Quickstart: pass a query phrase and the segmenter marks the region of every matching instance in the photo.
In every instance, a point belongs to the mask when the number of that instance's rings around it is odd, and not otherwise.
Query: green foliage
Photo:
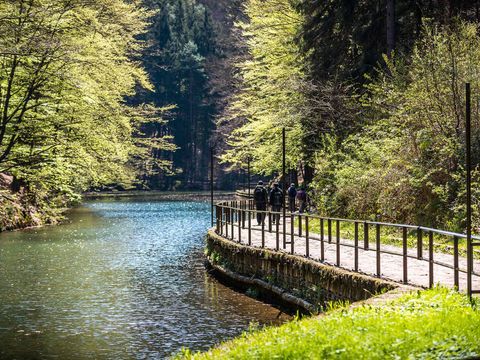
[[[478,75],[480,71],[480,40],[476,25],[460,22],[449,27],[425,26],[423,37],[417,42],[409,63],[386,59],[388,69],[379,71],[375,79],[367,87],[368,92],[362,99],[364,114],[369,116],[369,125],[365,126],[362,132],[349,136],[340,147],[331,145],[318,152],[316,160],[316,196],[324,212],[359,218],[372,218],[379,217],[384,220],[447,227],[453,230],[463,230],[464,209],[464,124],[465,82],[471,82],[474,95],[479,90]],[[478,109],[474,110],[474,153],[478,154],[480,147],[478,138],[480,128]],[[475,206],[475,225],[480,226],[480,214]],[[478,169],[474,174],[475,185],[479,180]],[[478,187],[474,186],[476,199],[478,199]],[[475,165],[480,162],[475,155]]]
[[[248,0],[245,10],[250,22],[238,23],[246,42],[249,58],[238,65],[242,82],[242,88],[229,105],[228,114],[221,121],[236,123],[240,120],[243,125],[232,132],[227,141],[232,148],[224,154],[223,160],[235,166],[244,166],[248,155],[252,157],[252,166],[257,173],[271,174],[281,170],[282,148],[282,127],[287,129],[287,161],[290,167],[295,168],[300,157],[301,139],[301,120],[304,97],[301,90],[303,82],[302,60],[299,56],[299,48],[295,41],[295,37],[303,20],[294,9],[289,0]]]
[[[0,2],[0,172],[7,172],[26,182],[30,189],[73,198],[78,191],[107,184],[130,184],[136,177],[129,164],[133,156],[146,156],[148,152],[132,138],[140,123],[138,112],[126,105],[124,99],[134,94],[136,87],[150,87],[146,74],[135,59],[143,45],[136,38],[146,31],[148,17],[152,14],[141,8],[137,1],[110,0],[89,1],[83,0],[64,1],[42,0],[27,1],[11,0]],[[161,141],[159,147],[171,148]]]
[[[421,34],[425,19],[433,19],[440,24],[447,24],[455,17],[478,22],[479,18],[478,4],[474,1],[468,0],[435,0],[427,1],[405,0],[386,1],[354,0],[343,1],[333,0],[295,0],[299,11],[306,17],[301,29],[302,51],[308,59],[307,65],[309,76],[320,81],[349,81],[353,79],[356,83],[362,83],[364,74],[373,73],[379,62],[383,64],[383,54],[387,53],[387,3],[393,3],[395,16],[394,32],[395,48],[395,53],[408,56],[411,52],[414,44]]]
[[[196,359],[271,359],[275,358],[290,359],[401,359],[411,358],[426,359],[479,357],[480,347],[478,340],[480,324],[480,313],[476,302],[472,305],[466,296],[447,290],[439,288],[421,292],[414,292],[382,306],[363,306],[351,309],[334,310],[323,317],[296,320],[280,327],[271,327],[251,333],[247,332],[240,337],[206,353],[193,354],[188,351],[177,358]]]
[[[194,186],[207,177],[209,156],[209,138],[213,129],[212,114],[214,110],[212,104],[215,97],[209,93],[208,78],[205,67],[208,57],[215,55],[215,34],[208,10],[195,0],[147,0],[146,5],[155,12],[145,37],[147,45],[142,54],[142,62],[151,79],[154,91],[142,91],[131,100],[135,103],[152,103],[160,107],[176,104],[167,114],[168,118],[175,119],[167,124],[163,123],[151,124],[143,127],[142,131],[148,136],[172,135],[178,150],[173,154],[169,151],[153,151],[153,157],[158,161],[173,160],[175,177],[165,178],[164,172],[155,171],[155,167],[144,172],[145,185],[156,188],[167,186],[173,187],[175,181],[182,181],[184,186]]]

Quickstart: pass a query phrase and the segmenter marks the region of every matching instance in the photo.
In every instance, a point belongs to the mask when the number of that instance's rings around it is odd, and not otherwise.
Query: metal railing
[[[467,235],[420,226],[324,217],[307,213],[275,212],[268,210],[256,210],[253,200],[219,202],[215,206],[216,232],[223,237],[252,246],[254,238],[260,247],[286,251],[295,255],[297,245],[302,245],[302,256],[325,263],[327,247],[330,255],[334,252],[334,265],[341,266],[343,256],[352,257],[351,251],[346,256],[344,248],[353,248],[353,266],[350,270],[360,271],[359,253],[366,254],[374,254],[375,269],[373,275],[382,278],[382,255],[386,254],[401,258],[401,282],[409,284],[409,274],[415,270],[410,268],[410,263],[420,261],[428,266],[428,288],[435,285],[435,269],[446,268],[453,272],[453,285],[460,290],[460,274],[466,275],[466,287],[470,294],[480,293],[478,290],[472,290],[472,277],[480,277],[480,273],[474,270],[474,253],[466,248]],[[317,244],[318,256],[312,257],[311,248],[312,244]],[[480,237],[473,235],[472,247],[480,245]],[[253,225],[258,214],[262,220],[260,225]],[[267,246],[267,238],[275,241]]]

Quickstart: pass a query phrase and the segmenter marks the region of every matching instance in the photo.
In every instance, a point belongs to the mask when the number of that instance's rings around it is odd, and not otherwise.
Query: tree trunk
[[[386,18],[387,30],[387,53],[390,57],[392,53],[395,49],[395,13],[395,0],[387,0],[386,10],[387,14]]]

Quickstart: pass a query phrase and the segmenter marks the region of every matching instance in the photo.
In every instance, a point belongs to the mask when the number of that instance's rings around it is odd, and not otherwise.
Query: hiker
[[[276,181],[272,190],[270,194],[269,201],[270,204],[273,212],[276,212],[273,217],[273,222],[274,224],[277,220],[278,224],[280,220],[280,210],[281,212],[283,206],[284,196],[283,192],[279,187],[279,185]]]
[[[306,211],[307,203],[307,194],[305,189],[304,186],[301,186],[301,187],[297,193],[296,197],[299,202],[299,213],[304,213],[305,209]]]
[[[287,190],[289,202],[289,211],[293,213],[296,210],[295,205],[295,201],[297,193],[297,191],[293,182]]]
[[[254,199],[257,211],[266,211],[267,209],[268,195],[267,191],[263,185],[263,181],[259,181],[257,186],[255,188],[253,194]],[[259,225],[263,224],[265,217],[265,213],[259,212],[257,212],[257,224]]]

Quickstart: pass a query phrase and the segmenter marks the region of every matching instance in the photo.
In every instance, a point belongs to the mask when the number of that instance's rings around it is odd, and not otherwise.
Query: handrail
[[[336,258],[335,265],[341,266],[341,247],[354,248],[354,270],[359,271],[359,251],[376,253],[375,264],[377,277],[382,277],[381,269],[381,254],[403,257],[403,283],[409,284],[409,259],[413,259],[428,263],[429,288],[434,285],[435,273],[435,266],[453,270],[453,283],[456,288],[460,289],[460,279],[459,274],[469,274],[467,270],[460,266],[460,260],[465,259],[459,256],[459,241],[467,238],[468,235],[421,226],[364,220],[345,219],[321,216],[314,214],[266,210],[256,210],[254,200],[243,200],[223,201],[216,204],[216,232],[220,235],[238,242],[242,242],[242,235],[247,245],[252,245],[252,231],[261,232],[261,247],[266,248],[267,239],[266,234],[274,234],[275,250],[286,250],[286,246],[290,245],[289,253],[295,254],[295,240],[301,239],[305,244],[305,256],[311,259],[310,248],[310,241],[320,242],[320,262],[325,260],[325,248],[333,244]],[[453,264],[435,259],[435,248],[444,245],[433,242],[435,235],[453,239]],[[389,243],[385,245],[384,236],[381,231],[386,228],[402,230],[403,235],[399,237],[389,237]],[[341,225],[346,223],[354,225],[354,229],[350,229],[349,234],[350,239],[341,238]],[[252,224],[252,219],[256,216],[262,226],[255,228]],[[412,255],[410,251],[412,239],[416,246],[416,254]],[[472,266],[471,274],[480,277],[479,273],[475,272]],[[382,246],[393,246],[394,250],[382,248]],[[309,226],[315,222],[315,231]],[[480,240],[480,236],[471,236],[476,240]],[[472,289],[471,284],[467,284],[467,289]],[[364,234],[359,234],[361,226]],[[467,282],[471,281],[471,276],[467,277]],[[412,232],[417,235],[412,238]],[[360,242],[362,235],[364,242]],[[402,246],[391,245],[397,243]],[[424,255],[428,250],[428,256]]]
[[[344,222],[364,224],[373,225],[377,225],[393,227],[400,228],[405,228],[413,230],[421,230],[425,232],[432,232],[436,233],[440,235],[451,236],[451,237],[455,236],[461,238],[467,238],[466,234],[459,233],[427,227],[415,225],[403,224],[380,222],[368,220],[362,220],[350,219],[331,217],[319,216],[319,215],[303,213],[303,214],[289,212],[287,211],[287,216],[295,215],[296,216],[307,216],[310,218]],[[254,211],[257,213],[272,214],[283,215],[283,212],[275,212],[271,210],[257,210],[253,208],[245,209],[242,210]],[[215,204],[224,208],[229,208],[235,210],[240,209],[234,206],[224,205],[224,202],[220,202]],[[480,235],[472,235],[472,239],[480,240]]]

